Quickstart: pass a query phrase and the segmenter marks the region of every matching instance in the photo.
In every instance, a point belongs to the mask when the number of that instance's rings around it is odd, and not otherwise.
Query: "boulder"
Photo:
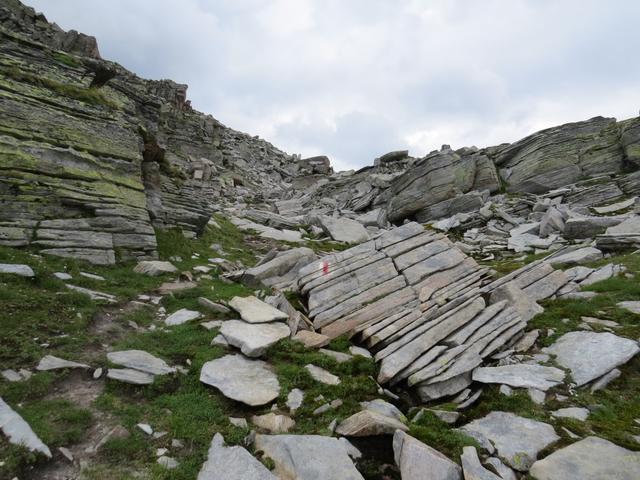
[[[248,479],[257,480],[277,480],[277,477],[270,472],[261,462],[256,459],[244,448],[240,446],[227,447],[224,443],[224,439],[220,433],[216,433],[213,438],[210,446],[208,452],[207,460],[203,465],[198,475],[197,480],[244,480]]]
[[[434,480],[461,480],[462,476],[460,467],[454,462],[438,451],[407,434],[401,430],[397,430],[394,434],[393,439],[393,449],[395,462],[400,470],[402,480],[421,480],[425,479]]]
[[[502,480],[501,477],[486,469],[481,464],[475,447],[471,446],[465,446],[463,449],[463,453],[461,456],[461,462],[464,474],[464,480]]]
[[[569,418],[581,421],[585,421],[589,415],[589,411],[587,408],[577,407],[569,407],[565,408],[562,408],[551,412],[551,416],[555,418]]]
[[[279,415],[272,412],[262,415],[255,415],[251,417],[251,422],[258,427],[271,433],[286,433],[295,426],[296,422],[286,415]]]
[[[282,339],[288,338],[291,332],[288,326],[281,322],[253,324],[238,320],[230,320],[223,323],[220,332],[229,344],[241,349],[242,353],[249,357],[259,357],[270,347],[274,345]]]
[[[307,348],[320,348],[329,344],[331,339],[328,336],[307,330],[300,330],[294,335],[293,340],[303,343]]]
[[[115,368],[110,368],[107,372],[107,378],[135,385],[151,385],[154,381],[154,375],[137,370],[126,368],[117,369]]]
[[[349,417],[341,422],[336,429],[336,433],[346,436],[361,437],[380,435],[392,435],[396,430],[407,431],[408,427],[395,418],[387,416],[376,411],[370,410],[363,410]]]
[[[288,314],[277,309],[253,296],[249,296],[247,297],[233,297],[229,304],[229,306],[239,313],[243,321],[250,323],[263,323],[272,322],[278,320],[286,320],[290,317]]]
[[[275,463],[274,473],[281,479],[312,480],[365,480],[355,467],[349,455],[351,450],[347,444],[331,437],[315,435],[263,435],[257,434],[255,440],[255,448],[264,452],[265,456],[272,459]]]
[[[4,273],[5,274],[13,274],[25,277],[34,277],[35,275],[34,271],[28,265],[20,264],[0,264],[0,274]]]
[[[51,451],[33,431],[27,422],[17,413],[0,397],[0,428],[10,443],[17,445],[21,445],[32,452],[38,452],[52,459]]]
[[[150,276],[159,276],[168,273],[173,273],[177,272],[177,268],[169,262],[165,261],[140,261],[134,268],[134,272]]]
[[[570,332],[562,336],[552,345],[542,350],[547,353],[556,356],[555,360],[560,366],[570,370],[573,380],[577,386],[582,386],[602,376],[616,367],[627,362],[640,351],[640,347],[636,341],[614,335],[606,332],[600,333],[584,331]]]
[[[177,311],[165,318],[164,323],[168,326],[173,326],[180,325],[199,318],[203,315],[199,312],[190,310],[184,308]]]
[[[322,228],[325,232],[328,235],[334,240],[346,243],[355,244],[364,242],[369,240],[369,234],[363,225],[357,221],[346,218],[345,217],[337,218],[326,216],[321,216],[319,220]]]
[[[487,449],[490,453],[496,450],[500,458],[508,465],[518,471],[526,472],[536,460],[539,452],[555,442],[560,438],[555,432],[552,426],[545,423],[521,417],[511,413],[495,411],[482,418],[473,421],[464,426],[460,430],[478,440],[483,447]]]
[[[153,375],[163,375],[176,372],[175,367],[170,367],[165,361],[152,355],[147,352],[139,350],[127,350],[123,351],[111,352],[107,354],[108,361],[114,364],[127,368],[133,369]]]
[[[640,452],[635,452],[621,447],[601,438],[590,436],[554,452],[545,458],[534,463],[529,473],[535,480],[600,480],[605,479],[628,480],[638,480],[640,473]]]
[[[265,362],[258,360],[249,360],[240,355],[227,355],[221,358],[207,362],[202,367],[200,381],[217,388],[227,397],[241,402],[251,406],[258,406],[266,404],[278,398],[280,387],[277,377],[271,370]]]
[[[71,368],[78,368],[87,369],[91,368],[88,365],[71,361],[65,360],[51,355],[47,355],[41,359],[39,363],[36,367],[36,370],[43,371]]]
[[[341,383],[340,378],[321,368],[314,365],[309,364],[304,367],[314,379],[319,382],[329,385],[337,385]]]

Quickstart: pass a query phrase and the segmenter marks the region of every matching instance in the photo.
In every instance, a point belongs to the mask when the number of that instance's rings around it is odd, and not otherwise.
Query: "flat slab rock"
[[[118,369],[112,368],[107,371],[107,378],[134,385],[151,385],[154,381],[154,375],[136,370],[127,368]]]
[[[347,243],[360,243],[369,240],[369,235],[365,227],[359,222],[346,218],[337,218],[326,216],[322,216],[320,219],[321,226],[324,231],[328,235],[334,240]]]
[[[588,418],[589,414],[589,410],[587,408],[579,407],[566,407],[551,412],[552,417],[557,418],[568,418],[575,419],[580,421],[584,421]]]
[[[582,386],[604,375],[618,366],[627,362],[640,351],[640,347],[636,341],[605,332],[601,333],[581,331],[579,332],[570,332],[562,336],[551,346],[543,349],[544,352],[556,356],[556,361],[560,366],[570,369],[572,377],[577,386]]]
[[[13,274],[25,277],[34,277],[35,275],[34,271],[28,265],[20,264],[0,264],[0,273]]]
[[[472,380],[482,383],[505,384],[517,388],[533,388],[538,390],[545,391],[561,383],[565,377],[565,372],[557,368],[538,365],[520,364],[509,365],[494,367],[482,367],[474,370],[472,376]]]
[[[209,448],[207,460],[203,465],[198,475],[197,480],[244,480],[248,479],[257,480],[277,480],[277,477],[272,474],[262,463],[255,458],[244,448],[240,446],[233,446],[229,447],[225,446],[223,437],[220,433],[216,433]]]
[[[32,452],[39,452],[49,458],[53,457],[50,450],[34,432],[26,421],[5,402],[0,397],[0,428],[11,444],[22,445]]]
[[[36,370],[43,371],[55,370],[59,369],[72,368],[78,368],[87,369],[91,368],[88,365],[71,361],[65,360],[51,355],[47,355],[42,358],[36,367]]]
[[[255,449],[264,451],[265,456],[272,459],[275,463],[274,473],[281,479],[312,480],[365,480],[355,467],[349,455],[349,445],[345,442],[331,437],[315,435],[259,435],[255,438]]]
[[[531,476],[537,480],[601,480],[605,479],[626,480],[637,480],[640,476],[640,452],[635,452],[621,447],[601,438],[591,436],[556,451],[545,458],[534,463],[530,471]]]
[[[287,320],[290,316],[286,313],[281,311],[253,296],[247,297],[233,297],[229,304],[230,307],[240,314],[240,316],[245,322],[252,323],[265,323],[280,320]]]
[[[478,440],[483,447],[491,453],[495,449],[502,460],[511,467],[519,471],[527,471],[536,460],[538,452],[555,442],[560,438],[555,432],[552,426],[545,423],[521,417],[511,413],[495,411],[482,418],[475,420],[460,428],[460,430]]]
[[[402,431],[399,430],[394,433],[393,440],[393,449],[395,462],[399,469],[403,480],[422,480],[426,479],[443,480],[460,480],[462,471],[460,467],[454,462],[438,451],[423,443]]]
[[[221,358],[207,362],[202,367],[200,381],[218,389],[227,397],[241,402],[251,406],[265,405],[279,396],[280,387],[277,377],[268,367],[268,363],[258,360],[250,360],[240,355],[227,355]]]
[[[554,266],[559,265],[576,265],[596,261],[602,259],[603,257],[602,251],[593,247],[585,247],[567,253],[561,254],[549,260],[549,263]]]
[[[463,453],[461,456],[461,462],[465,480],[502,480],[501,477],[495,474],[483,467],[479,459],[476,449],[472,446],[467,446],[463,448]]]
[[[253,324],[238,320],[230,320],[223,323],[220,332],[229,344],[241,349],[242,353],[249,357],[259,357],[270,347],[282,339],[288,338],[291,332],[289,327],[286,324],[279,322],[260,324]]]
[[[199,312],[186,309],[183,308],[175,312],[167,317],[164,321],[166,325],[171,326],[181,325],[190,321],[200,318],[203,315]]]
[[[304,367],[316,381],[329,385],[337,385],[341,383],[340,378],[321,368],[314,365],[309,364]]]
[[[124,351],[111,352],[107,354],[108,361],[119,366],[144,372],[153,375],[165,375],[176,371],[175,367],[170,367],[165,361],[145,351],[139,350],[128,350]]]

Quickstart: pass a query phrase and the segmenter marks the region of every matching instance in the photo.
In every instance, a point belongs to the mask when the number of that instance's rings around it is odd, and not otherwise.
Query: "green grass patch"
[[[81,63],[71,56],[63,52],[59,51],[53,53],[52,56],[55,60],[67,66],[74,68],[80,67]]]
[[[74,99],[91,105],[104,106],[114,109],[119,107],[105,95],[104,92],[97,88],[91,88],[63,83],[41,76],[21,70],[15,67],[8,68],[4,67],[0,67],[0,72],[7,77],[19,82],[27,83],[48,89],[61,96]]]
[[[421,417],[417,421],[410,424],[409,434],[428,445],[436,449],[454,461],[458,462],[464,446],[474,446],[479,449],[479,444],[472,438],[461,432],[455,430],[449,425],[438,418],[431,412],[425,411]]]

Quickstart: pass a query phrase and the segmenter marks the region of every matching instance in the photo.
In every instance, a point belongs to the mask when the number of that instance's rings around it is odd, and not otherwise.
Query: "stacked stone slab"
[[[330,255],[301,269],[298,284],[300,290],[308,299],[309,316],[317,330],[333,338],[343,334],[351,335],[375,352],[375,358],[380,364],[379,382],[392,384],[406,380],[410,386],[415,386],[424,398],[430,399],[455,393],[471,384],[471,371],[506,344],[519,338],[526,325],[517,302],[488,300],[495,290],[508,284],[531,302],[550,297],[569,281],[565,274],[542,261],[535,262],[496,281],[491,281],[488,270],[463,253],[442,234],[426,230],[418,223],[408,223],[351,249]]]

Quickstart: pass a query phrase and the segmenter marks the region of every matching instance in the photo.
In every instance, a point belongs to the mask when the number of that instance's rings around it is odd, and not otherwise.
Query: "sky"
[[[195,109],[210,114],[227,126],[264,138],[283,150],[307,156],[326,154],[336,170],[356,169],[373,163],[374,159],[389,151],[407,149],[418,158],[446,143],[455,148],[474,145],[479,147],[514,141],[543,128],[602,115],[623,119],[637,116],[640,108],[640,62],[636,61],[640,40],[640,1],[634,0],[103,0],[23,0],[65,29],[74,29],[96,37],[103,58],[116,61],[146,79],[169,78],[189,85],[188,95]]]

